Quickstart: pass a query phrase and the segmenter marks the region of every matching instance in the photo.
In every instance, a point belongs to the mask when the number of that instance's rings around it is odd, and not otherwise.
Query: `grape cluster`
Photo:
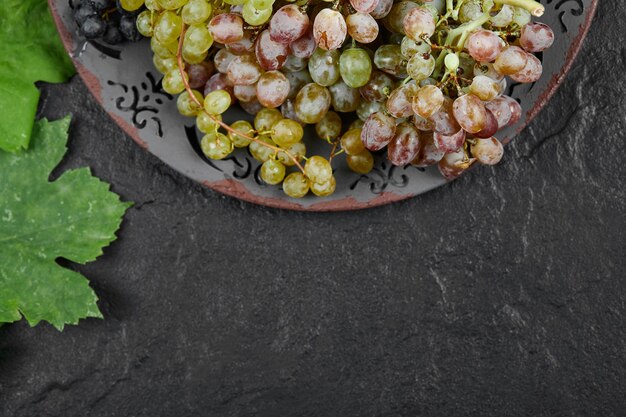
[[[101,39],[108,44],[113,45],[126,41],[135,42],[143,38],[137,28],[136,18],[138,14],[144,6],[144,1],[132,0],[70,0],[70,4],[73,14],[74,19],[81,35],[90,40]]]
[[[499,129],[518,122],[522,109],[516,101],[504,95],[507,76],[516,82],[533,83],[542,75],[542,64],[533,54],[551,46],[555,35],[547,25],[531,22],[532,15],[540,16],[545,9],[535,0],[220,0],[137,0],[132,6],[146,6],[136,19],[138,32],[151,39],[154,66],[163,74],[163,90],[178,95],[177,106],[180,114],[196,118],[196,126],[204,134],[200,145],[207,158],[224,159],[236,148],[248,148],[252,156],[262,163],[260,175],[267,184],[280,184],[287,195],[298,198],[310,192],[322,197],[334,193],[336,183],[331,163],[336,155],[345,152],[348,168],[364,175],[373,169],[373,153],[385,149],[389,160],[393,165],[436,166],[447,179],[455,178],[477,161],[491,166],[501,160],[503,145],[494,136]],[[307,155],[303,126],[314,125],[318,137],[329,143],[329,156]],[[255,119],[251,122],[242,120],[226,125],[221,116],[236,102]],[[357,119],[344,127],[348,115],[356,114]]]

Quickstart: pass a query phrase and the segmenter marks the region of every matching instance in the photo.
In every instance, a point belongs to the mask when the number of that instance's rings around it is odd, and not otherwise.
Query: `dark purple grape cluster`
[[[120,0],[70,0],[70,6],[80,34],[87,39],[92,40],[100,39],[106,43],[112,45],[118,44],[127,41],[136,42],[143,38],[137,29],[136,22],[137,16],[143,9],[130,12],[121,7]]]

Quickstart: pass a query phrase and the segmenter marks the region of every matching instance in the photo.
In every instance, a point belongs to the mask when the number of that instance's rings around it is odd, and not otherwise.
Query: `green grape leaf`
[[[65,324],[76,324],[80,318],[102,317],[96,305],[97,297],[81,274],[61,267],[55,260],[61,257],[83,265],[102,254],[102,249],[113,241],[129,203],[121,202],[117,195],[109,191],[109,185],[92,176],[89,167],[65,171],[56,181],[49,182],[50,173],[66,154],[67,133],[70,121],[68,117],[55,122],[41,120],[35,123],[30,148],[13,154],[0,151],[0,323],[20,320],[23,315],[32,327],[44,319],[62,331]]]
[[[11,152],[28,147],[40,94],[34,83],[38,81],[57,83],[66,81],[75,71],[71,61],[62,46],[50,13],[46,0],[0,0],[0,110],[0,149]]]

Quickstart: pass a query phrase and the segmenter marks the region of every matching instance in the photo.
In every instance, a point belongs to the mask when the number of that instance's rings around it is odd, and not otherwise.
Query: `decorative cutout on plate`
[[[397,167],[387,161],[382,161],[379,165],[374,167],[372,171],[366,175],[362,175],[350,185],[350,190],[354,190],[360,182],[368,184],[371,192],[375,194],[380,194],[390,185],[399,188],[403,188],[407,186],[410,178],[405,174],[399,174],[399,172],[412,168],[413,166]]]
[[[115,100],[115,105],[117,109],[123,112],[132,112],[132,124],[139,129],[144,129],[147,125],[149,120],[153,121],[156,128],[156,133],[159,137],[163,137],[162,124],[160,118],[156,116],[159,112],[160,106],[164,105],[164,100],[170,101],[174,98],[162,90],[161,85],[161,80],[157,81],[152,73],[147,72],[145,76],[148,81],[142,81],[139,86],[133,85],[129,87],[125,84],[108,80],[107,85],[119,87],[123,90],[123,95],[119,97]]]
[[[569,29],[566,24],[564,20],[564,16],[568,13],[574,16],[579,16],[583,15],[585,7],[582,0],[560,0],[555,2],[554,7],[555,10],[559,11],[558,15],[561,26],[562,32],[565,33],[569,32]],[[571,7],[567,11],[561,10],[563,6],[567,6]],[[556,0],[547,0],[547,4],[551,4]]]

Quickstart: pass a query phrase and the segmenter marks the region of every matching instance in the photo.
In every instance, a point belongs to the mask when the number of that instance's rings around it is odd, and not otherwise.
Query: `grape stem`
[[[520,7],[525,9],[529,11],[533,16],[540,17],[545,13],[545,7],[541,4],[534,0],[494,0],[496,4],[505,4],[516,7]]]
[[[200,107],[204,113],[210,117],[213,121],[229,132],[235,135],[259,144],[276,152],[284,152],[294,163],[303,174],[304,172],[304,168],[299,162],[288,150],[277,147],[264,142],[256,138],[235,130],[212,114],[208,113],[204,107],[203,103],[200,102],[193,93],[188,80],[185,75],[183,58],[182,57],[182,49],[184,38],[187,28],[186,24],[183,23],[176,56],[177,58],[178,69],[184,84],[186,91],[193,102]]]

